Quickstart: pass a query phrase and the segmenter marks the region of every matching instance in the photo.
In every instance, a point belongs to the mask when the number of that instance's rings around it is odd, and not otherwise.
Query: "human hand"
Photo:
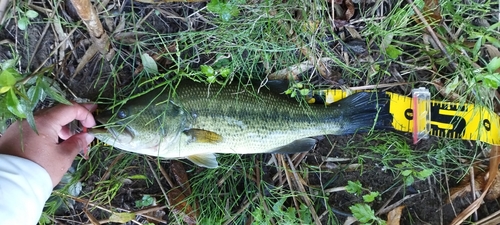
[[[58,184],[71,165],[74,159],[79,152],[88,146],[94,138],[93,134],[85,133],[81,133],[73,135],[67,125],[72,121],[77,120],[81,123],[83,127],[90,127],[95,126],[95,120],[91,113],[97,106],[93,104],[81,104],[73,103],[73,105],[59,105],[38,112],[34,115],[38,136],[30,127],[26,120],[16,122],[8,128],[0,139],[0,154],[6,154],[25,158],[34,162],[43,167],[51,177],[53,186]],[[59,143],[59,138],[65,140]]]

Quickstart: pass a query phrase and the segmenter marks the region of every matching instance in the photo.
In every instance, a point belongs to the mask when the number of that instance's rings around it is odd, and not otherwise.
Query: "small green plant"
[[[299,94],[301,96],[308,96],[311,92],[311,90],[302,83],[294,83],[290,88],[285,91],[285,94],[289,95],[293,98],[298,96],[296,95]]]
[[[30,20],[35,18],[38,17],[38,13],[35,11],[34,10],[30,10],[24,11],[17,7],[17,11],[19,14],[19,18],[17,24],[18,28],[23,31],[27,29],[28,25],[30,24]]]
[[[272,207],[271,213],[266,211],[260,207],[255,209],[252,213],[254,220],[253,225],[262,224],[270,224],[270,218],[274,218],[274,219],[279,221],[279,224],[290,224],[288,225],[297,224],[312,224],[313,222],[311,214],[307,206],[303,204],[300,205],[300,209],[298,211],[293,207],[289,207],[284,210],[283,205],[287,198],[282,198],[275,203]],[[298,214],[300,214],[300,218],[297,217]]]
[[[0,63],[0,132],[6,128],[6,121],[12,119],[26,119],[33,130],[37,131],[35,125],[33,111],[38,103],[49,97],[63,104],[71,104],[56,89],[52,88],[50,79],[43,77],[43,71],[39,73],[41,75],[24,76],[15,69],[17,59],[11,59]]]
[[[347,192],[355,195],[360,196],[362,195],[363,191],[367,191],[369,193],[362,196],[364,201],[364,202],[369,203],[374,201],[376,197],[380,196],[379,192],[372,192],[367,189],[363,188],[361,183],[358,181],[354,182],[350,181],[348,181],[348,185],[346,186],[346,190]]]
[[[237,0],[233,1],[229,0],[225,1],[226,0],[211,0],[207,5],[207,9],[213,13],[219,15],[222,20],[226,22],[230,21],[233,17],[238,16],[240,12],[238,8],[237,4],[241,4],[245,2],[243,1],[244,2]]]
[[[353,214],[354,217],[362,224],[377,224],[382,225],[386,224],[386,222],[380,218],[375,215],[374,211],[369,205],[362,203],[357,203],[349,208]]]
[[[232,71],[228,68],[226,67],[222,67],[218,69],[215,69],[211,66],[205,65],[201,65],[200,70],[201,68],[201,72],[206,76],[206,81],[210,83],[213,83],[218,82],[217,78],[219,77],[226,78],[230,75]]]
[[[431,174],[432,176],[433,170],[431,169],[424,169],[419,171],[415,169],[412,165],[406,162],[402,162],[401,164],[397,164],[396,167],[397,168],[401,170],[400,174],[403,176],[403,179],[406,186],[410,186],[411,185],[415,182],[415,178],[422,180],[428,178]]]
[[[369,193],[362,196],[364,203],[358,203],[350,207],[349,208],[353,214],[354,217],[363,224],[385,224],[385,221],[376,216],[373,209],[367,204],[372,202],[380,195],[379,192],[372,192],[367,189],[362,187],[362,184],[358,181],[352,182],[354,181],[348,181],[348,185],[346,187],[346,192],[359,196],[361,196],[364,191]]]
[[[135,201],[135,204],[137,208],[147,207],[153,205],[155,203],[155,199],[151,196],[147,194],[146,194],[141,198],[143,199]]]
[[[496,72],[500,67],[500,58],[496,57],[495,56],[486,66],[486,71],[483,70],[485,69],[481,69],[475,77],[476,82],[481,81],[484,86],[494,89],[497,89],[500,85],[500,73]]]

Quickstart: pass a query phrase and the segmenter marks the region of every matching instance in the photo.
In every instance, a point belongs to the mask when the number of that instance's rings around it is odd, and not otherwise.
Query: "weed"
[[[410,164],[406,162],[402,162],[401,164],[398,164],[394,166],[399,169],[401,172],[399,173],[403,176],[403,180],[405,184],[405,185],[409,186],[413,184],[416,178],[420,180],[426,179],[427,178],[432,175],[433,171],[432,169],[427,169],[417,170]]]
[[[349,207],[354,217],[359,220],[361,224],[373,224],[384,225],[387,223],[380,218],[375,216],[373,209],[371,209],[371,207],[366,204],[360,203],[359,203]]]
[[[17,11],[19,15],[17,25],[20,30],[26,30],[27,28],[30,24],[31,23],[30,20],[35,19],[37,16],[38,18],[38,13],[35,11],[30,9],[30,10],[23,11],[18,7],[17,6]]]
[[[361,195],[363,191],[367,191],[370,193],[363,195],[363,199],[364,203],[359,203],[355,204],[349,208],[353,214],[354,217],[363,224],[381,224],[379,225],[385,224],[385,221],[375,215],[374,210],[370,206],[365,203],[373,202],[379,195],[379,191],[372,192],[367,189],[364,189],[359,181],[353,182],[348,180],[348,184],[346,187],[346,192],[357,195]]]
[[[235,17],[239,15],[240,11],[238,8],[239,3],[240,4],[244,4],[246,2],[239,0],[220,0],[222,1],[216,0],[211,0],[207,5],[207,9],[213,13],[219,15],[222,20],[226,22],[230,21],[233,17]]]
[[[153,205],[155,202],[154,198],[147,194],[143,196],[141,200],[134,201],[137,208],[147,207]]]
[[[48,97],[65,104],[72,104],[60,94],[60,90],[52,87],[50,79],[43,76],[43,73],[49,70],[49,68],[37,74],[26,76],[21,75],[15,68],[18,60],[15,58],[1,62],[0,79],[0,105],[2,109],[0,112],[0,125],[0,132],[6,128],[6,121],[12,119],[26,119],[33,130],[37,131],[36,128],[33,115],[33,111],[37,105]]]

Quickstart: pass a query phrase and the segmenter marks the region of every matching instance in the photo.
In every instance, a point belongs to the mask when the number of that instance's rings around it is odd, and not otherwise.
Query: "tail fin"
[[[343,134],[351,134],[357,132],[366,132],[372,129],[377,130],[389,130],[394,129],[392,125],[393,117],[390,111],[390,97],[384,92],[361,92],[352,95],[338,102],[339,108],[350,109],[342,116],[345,121],[343,130]]]

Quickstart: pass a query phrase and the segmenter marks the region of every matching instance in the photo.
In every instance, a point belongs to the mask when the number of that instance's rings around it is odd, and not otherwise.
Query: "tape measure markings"
[[[457,103],[430,100],[430,135],[447,138],[470,140],[476,140],[495,145],[500,145],[500,127],[499,125],[500,117],[486,107],[467,103],[463,104]],[[397,130],[405,132],[413,132],[414,126],[414,114],[413,99],[403,95],[387,92],[390,98],[390,112],[393,116],[393,127]],[[307,100],[310,104],[323,101],[327,104],[337,101],[347,96],[347,92],[340,90],[321,90],[313,92],[312,98]],[[415,114],[423,116],[425,109],[424,105],[419,105],[424,103],[424,100],[416,106],[420,114]]]

